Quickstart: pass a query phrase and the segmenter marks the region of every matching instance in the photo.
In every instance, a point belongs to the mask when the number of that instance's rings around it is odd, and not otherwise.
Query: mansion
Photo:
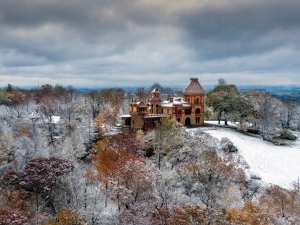
[[[152,92],[152,97],[146,102],[141,101],[137,102],[132,100],[130,104],[129,115],[122,115],[122,133],[135,133],[139,130],[147,131],[155,129],[156,123],[158,121],[164,117],[173,117],[179,122],[184,125],[204,125],[204,91],[197,78],[191,78],[189,83],[183,92],[183,97],[174,96],[170,98],[166,101],[162,101],[160,96],[160,92],[155,88]]]

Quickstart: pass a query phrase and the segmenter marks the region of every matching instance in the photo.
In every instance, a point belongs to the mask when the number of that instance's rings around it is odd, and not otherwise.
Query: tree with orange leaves
[[[120,149],[116,151],[112,150],[101,151],[93,157],[96,173],[89,172],[88,177],[100,180],[105,186],[106,193],[111,198],[117,201],[119,208],[128,210],[132,208],[135,208],[138,203],[147,199],[151,198],[151,190],[153,190],[155,183],[161,178],[159,174],[152,163],[144,161],[135,154],[130,153],[126,150]]]
[[[105,127],[104,122],[104,118],[102,113],[99,113],[95,119],[94,121],[95,129],[97,133],[97,138],[100,139],[104,136],[103,135]]]
[[[96,142],[95,146],[94,144],[94,149],[98,151],[102,151],[116,149],[122,149],[126,150],[131,153],[141,155],[143,149],[146,145],[142,138],[143,133],[142,135],[139,131],[140,135],[139,136],[134,134],[126,134],[118,133],[110,137],[106,137]]]
[[[33,206],[32,199],[33,196],[29,193],[22,189],[14,190],[15,189],[5,188],[7,189],[0,190],[0,193],[1,207],[4,207],[18,210],[24,214],[24,215],[29,216],[29,212],[33,210],[32,207]]]
[[[23,105],[25,98],[25,94],[21,91],[17,90],[13,90],[7,95],[9,95],[10,103],[4,105],[8,116],[11,118],[20,118],[24,113]]]
[[[107,193],[109,186],[110,185],[114,184],[113,180],[114,181],[118,179],[118,175],[128,160],[135,160],[135,156],[129,153],[125,150],[121,150],[113,151],[115,150],[99,151],[97,155],[93,156],[93,161],[95,166],[96,174],[91,171],[86,175],[90,178],[95,179],[95,178],[99,180],[104,184],[105,188],[105,192]],[[106,206],[107,204],[107,199],[106,197],[105,204]]]

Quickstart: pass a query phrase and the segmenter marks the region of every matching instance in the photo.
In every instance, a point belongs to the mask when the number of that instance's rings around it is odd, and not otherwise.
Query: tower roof
[[[157,92],[158,92],[160,91],[156,88],[154,88],[152,92],[152,93]]]
[[[185,89],[183,93],[184,94],[186,95],[191,94],[204,94],[204,90],[200,84],[198,80],[198,78],[190,78],[190,82]]]

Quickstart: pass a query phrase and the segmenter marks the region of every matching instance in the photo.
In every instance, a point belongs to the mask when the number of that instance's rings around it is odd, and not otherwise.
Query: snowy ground
[[[206,124],[208,124],[220,126],[226,126],[224,124],[225,122],[224,121],[220,121],[220,124],[218,124],[218,121],[205,121]],[[228,121],[227,125],[228,127],[232,127],[236,128],[237,126],[237,124],[235,123],[230,122],[232,121]]]
[[[263,141],[262,138],[249,136],[242,133],[233,129],[225,128],[221,128],[217,128],[209,129],[205,128],[204,131],[208,133],[212,136],[220,140],[222,137],[226,137],[230,139],[235,145],[238,149],[239,153],[245,160],[249,166],[249,173],[255,174],[259,176],[265,184],[276,184],[282,187],[286,188],[290,188],[293,181],[297,181],[300,176],[300,140],[292,142],[291,147],[285,146],[276,146],[269,142]]]

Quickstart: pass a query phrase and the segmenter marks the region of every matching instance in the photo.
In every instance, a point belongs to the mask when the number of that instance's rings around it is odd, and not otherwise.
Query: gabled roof
[[[195,94],[204,94],[204,91],[198,80],[198,78],[190,78],[190,82],[185,89],[183,93],[184,95]]]

